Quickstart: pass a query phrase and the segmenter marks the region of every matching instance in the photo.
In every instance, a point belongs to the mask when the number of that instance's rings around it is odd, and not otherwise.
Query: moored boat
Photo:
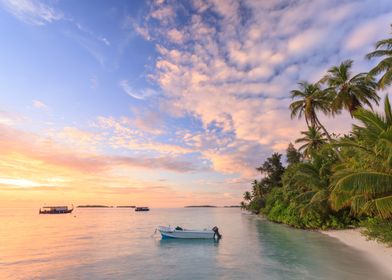
[[[150,211],[149,207],[137,207],[136,206],[135,211]]]
[[[72,213],[73,209],[74,210],[73,206],[69,210],[68,206],[45,206],[39,209],[39,214],[63,214]]]
[[[159,226],[158,229],[161,234],[163,239],[168,238],[189,239],[217,239],[219,240],[222,236],[219,232],[219,231],[218,227],[214,226],[211,230],[205,229],[201,230],[189,229],[184,229],[178,226],[174,228],[173,227]]]

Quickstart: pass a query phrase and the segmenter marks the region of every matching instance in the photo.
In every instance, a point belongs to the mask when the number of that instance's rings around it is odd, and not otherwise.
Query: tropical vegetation
[[[256,170],[260,172],[260,179],[253,180],[250,191],[245,192],[241,207],[255,213],[265,215],[269,220],[290,225],[297,228],[314,229],[341,228],[363,226],[368,237],[392,245],[392,108],[387,94],[383,99],[383,109],[380,105],[380,90],[385,90],[392,82],[392,38],[378,41],[375,50],[367,55],[367,59],[382,58],[371,71],[356,74],[352,72],[353,60],[347,60],[329,69],[322,79],[314,83],[304,81],[298,82],[298,88],[291,91],[292,102],[289,107],[292,118],[305,119],[306,130],[300,132],[301,137],[295,140],[296,148],[291,142],[288,146],[285,156],[286,165],[282,163],[282,154],[274,153]],[[335,118],[345,110],[354,120],[351,131],[345,135],[338,136],[327,130],[320,120],[322,115]]]

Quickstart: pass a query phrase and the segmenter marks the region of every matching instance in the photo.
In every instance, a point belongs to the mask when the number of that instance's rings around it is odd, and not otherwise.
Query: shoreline
[[[377,242],[373,240],[367,240],[367,237],[361,234],[361,227],[356,229],[332,230],[321,231],[323,230],[318,231],[321,233],[337,239],[343,243],[362,252],[366,258],[370,261],[375,264],[387,274],[392,275],[392,247],[388,247],[381,243]]]

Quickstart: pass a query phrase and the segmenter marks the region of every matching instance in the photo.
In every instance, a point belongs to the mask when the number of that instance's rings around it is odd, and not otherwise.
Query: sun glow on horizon
[[[103,2],[101,6],[86,3],[36,0],[2,0],[0,4],[1,30],[7,36],[1,45],[0,96],[0,203],[12,205],[30,203],[37,205],[49,202],[72,202],[76,204],[133,204],[160,207],[182,206],[192,204],[237,205],[254,177],[261,175],[255,170],[271,152],[284,152],[288,144],[300,136],[305,124],[289,117],[290,92],[300,80],[317,80],[330,67],[345,57],[355,60],[353,71],[360,72],[374,63],[364,59],[362,55],[373,48],[373,43],[387,34],[392,16],[392,2],[388,0],[373,1],[251,1],[190,0],[186,1],[124,1],[119,3]],[[347,132],[351,125],[351,117],[343,113],[338,121],[320,115],[322,123],[337,133]]]

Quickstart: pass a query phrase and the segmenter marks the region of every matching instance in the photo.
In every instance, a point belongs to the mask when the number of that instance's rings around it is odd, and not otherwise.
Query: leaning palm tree
[[[331,197],[332,204],[335,209],[340,209],[349,206],[354,214],[363,214],[380,216],[384,218],[392,218],[392,109],[387,95],[385,99],[384,116],[369,110],[359,109],[354,113],[354,117],[362,123],[362,126],[354,125],[353,130],[354,138],[350,139],[344,139],[336,145],[352,150],[357,157],[357,161],[345,161],[337,166],[333,179]]]
[[[302,131],[301,133],[304,137],[300,138],[295,141],[295,143],[299,143],[302,144],[299,148],[298,150],[304,153],[305,157],[309,158],[318,150],[325,144],[327,139],[325,138],[326,134],[325,133],[320,131],[320,128],[313,127],[309,127],[307,131]]]
[[[384,88],[392,83],[392,37],[387,39],[381,40],[376,43],[376,50],[368,54],[367,54],[366,58],[371,59],[376,57],[380,57],[383,59],[368,73],[374,76],[381,74],[382,75],[378,82],[378,86],[383,89]]]
[[[360,73],[356,75],[352,75],[351,70],[353,62],[352,60],[346,60],[338,66],[335,66],[329,69],[326,75],[322,78],[321,82],[326,82],[329,86],[328,90],[333,91],[334,97],[332,104],[332,109],[333,113],[338,113],[343,109],[348,110],[352,118],[353,116],[353,112],[359,108],[362,108],[365,104],[372,108],[372,102],[378,105],[379,97],[376,92],[377,84],[373,76],[368,75],[368,73]]]
[[[317,111],[321,111],[325,114],[331,114],[330,105],[332,100],[332,96],[330,92],[321,89],[319,84],[312,84],[305,82],[299,82],[299,89],[293,90],[291,92],[291,98],[295,100],[290,105],[291,114],[291,118],[297,117],[300,118],[304,116],[306,123],[308,127],[315,127],[317,126],[321,128],[330,141],[332,140],[329,134],[325,128],[319,120],[317,115]]]

